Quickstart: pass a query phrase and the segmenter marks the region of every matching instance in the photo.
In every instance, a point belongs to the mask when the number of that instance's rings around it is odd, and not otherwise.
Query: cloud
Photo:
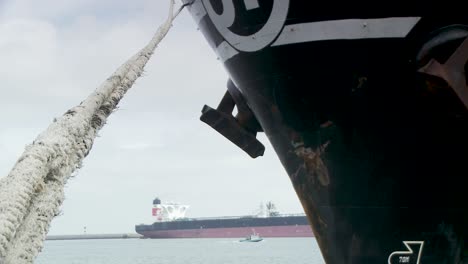
[[[118,146],[122,150],[143,150],[151,148],[156,148],[161,146],[162,145],[151,144],[143,142],[133,142],[135,143],[130,143]]]

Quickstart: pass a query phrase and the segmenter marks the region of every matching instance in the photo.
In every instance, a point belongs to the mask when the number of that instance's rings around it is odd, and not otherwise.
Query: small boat
[[[259,236],[259,234],[254,232],[248,236],[244,239],[240,240],[240,242],[259,242],[263,240],[263,238]]]

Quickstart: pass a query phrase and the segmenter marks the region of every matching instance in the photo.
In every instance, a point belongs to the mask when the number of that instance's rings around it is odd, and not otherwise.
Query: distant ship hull
[[[156,231],[144,231],[138,232],[146,238],[241,238],[247,236],[252,232],[252,228],[248,227],[242,228],[223,228],[201,229],[178,230]],[[255,227],[255,232],[259,233],[263,237],[313,237],[313,233],[309,225],[304,225],[300,226],[279,226],[259,227]]]
[[[439,8],[460,6],[452,2],[444,2],[437,6],[421,1],[375,1],[229,0],[223,1],[197,0],[189,7],[196,23],[226,69],[232,82],[225,97],[216,110],[205,106],[201,119],[254,157],[263,153],[254,137],[257,132],[265,132],[287,172],[309,218],[325,261],[329,264],[407,263],[412,264],[455,264],[468,263],[468,106],[466,77],[468,14],[443,14]],[[240,113],[233,120],[228,98],[236,103]],[[208,73],[201,78],[211,78]]]
[[[214,219],[202,220],[198,219],[167,222],[156,222],[151,225],[140,225],[136,226],[136,232],[142,235],[146,238],[241,238],[251,234],[253,230],[258,233],[263,237],[313,237],[313,232],[305,216],[291,216],[287,217],[257,218]]]

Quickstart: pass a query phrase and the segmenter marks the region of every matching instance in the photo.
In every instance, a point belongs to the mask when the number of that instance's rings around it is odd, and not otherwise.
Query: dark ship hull
[[[435,16],[437,10],[426,3],[378,2],[323,2],[291,0],[229,0],[223,1],[195,0],[189,8],[199,27],[229,73],[228,91],[216,110],[205,105],[201,119],[254,157],[264,154],[263,145],[255,139],[256,132],[265,132],[287,172],[304,207],[326,262],[330,264],[359,263],[396,263],[451,264],[468,263],[468,205],[467,201],[468,127],[466,64],[468,57],[468,16]],[[236,117],[230,116],[234,105],[239,109]]]
[[[223,218],[199,219],[192,219],[162,222],[156,222],[151,225],[136,225],[136,232],[140,234],[145,238],[241,238],[250,234],[254,231],[264,237],[313,237],[312,231],[305,216],[277,216],[275,217],[267,217],[263,218],[253,217]]]

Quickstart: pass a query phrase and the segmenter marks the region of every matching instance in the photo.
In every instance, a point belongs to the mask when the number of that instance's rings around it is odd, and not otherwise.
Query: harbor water
[[[35,263],[40,264],[150,264],[232,264],[236,263],[277,264],[291,263],[300,264],[324,264],[324,262],[315,239],[311,238],[267,238],[263,241],[255,243],[239,242],[239,239],[226,239],[111,239],[46,241],[43,251],[39,255]]]

